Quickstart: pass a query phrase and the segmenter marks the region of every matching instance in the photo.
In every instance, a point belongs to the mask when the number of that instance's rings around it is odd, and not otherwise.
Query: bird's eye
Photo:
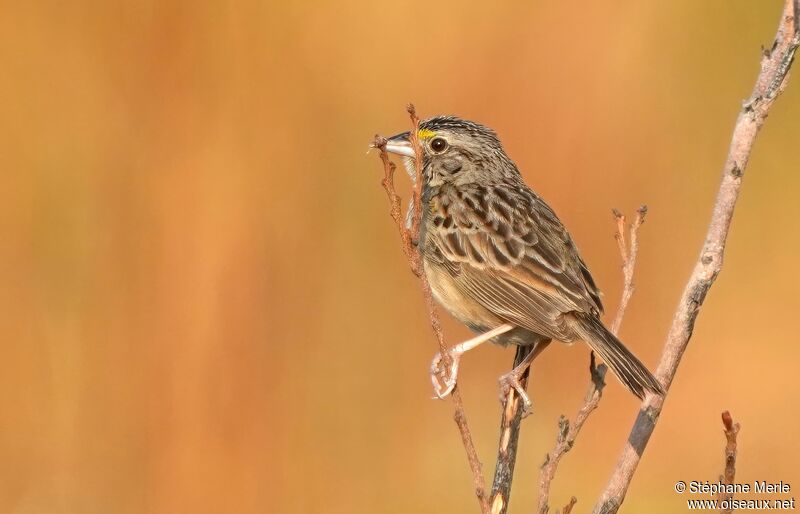
[[[439,153],[443,152],[447,149],[448,145],[446,140],[442,138],[434,138],[429,145],[434,152]]]

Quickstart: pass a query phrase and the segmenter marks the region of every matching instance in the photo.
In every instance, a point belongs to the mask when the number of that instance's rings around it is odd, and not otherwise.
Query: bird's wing
[[[455,284],[462,292],[505,320],[546,336],[567,341],[572,339],[564,315],[571,312],[600,313],[602,309],[599,293],[569,234],[553,212],[537,195],[525,187],[503,185],[490,188],[462,188],[452,194],[431,199],[426,230],[426,257],[445,268],[453,276]]]

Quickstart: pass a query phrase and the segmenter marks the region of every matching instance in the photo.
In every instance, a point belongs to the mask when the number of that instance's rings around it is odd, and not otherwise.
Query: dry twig
[[[418,240],[421,215],[421,154],[418,138],[419,119],[416,114],[414,106],[410,103],[407,108],[412,123],[411,144],[415,151],[415,165],[416,177],[412,177],[412,197],[410,217],[410,226],[406,227],[402,215],[401,200],[395,189],[393,179],[396,168],[389,158],[386,149],[386,139],[376,135],[372,146],[379,149],[384,168],[384,176],[382,183],[390,202],[390,214],[399,230],[403,249],[412,271],[420,280],[432,329],[436,335],[439,349],[444,361],[443,370],[449,369],[449,356],[430,287],[422,268],[422,259],[416,244]],[[483,514],[489,514],[490,512],[485,490],[485,482],[480,461],[470,432],[460,391],[456,385],[451,394],[455,409],[454,418],[459,430],[473,477],[475,492]]]
[[[521,423],[524,416],[523,402],[518,392],[513,388],[509,388],[508,392],[502,399],[500,430],[500,436],[491,495],[491,514],[505,514],[508,507],[517,453]],[[512,369],[517,367],[534,347],[530,346],[518,346],[516,352]],[[530,371],[529,367],[520,378],[519,382],[523,389],[527,388]]]
[[[592,372],[592,380],[582,405],[572,422],[568,421],[563,415],[559,420],[559,429],[555,447],[547,455],[541,469],[538,503],[538,514],[546,514],[549,509],[549,495],[551,482],[554,478],[561,459],[572,448],[577,437],[591,413],[597,408],[602,397],[602,390],[604,386],[604,377],[607,370],[606,365],[594,366],[594,355],[592,354],[590,368]],[[623,280],[623,289],[620,302],[610,331],[617,335],[635,287],[633,279],[639,245],[638,232],[645,219],[647,208],[643,205],[637,210],[637,214],[629,229],[629,238],[626,242],[626,216],[614,209],[617,228],[615,236],[622,260]]]
[[[621,326],[623,318],[635,288],[633,280],[635,266],[639,248],[638,233],[641,226],[644,223],[647,212],[647,206],[643,205],[637,210],[637,214],[629,229],[629,242],[626,243],[625,234],[625,230],[626,216],[615,209],[613,212],[617,223],[617,231],[615,235],[623,264],[623,290],[620,302],[618,306],[616,314],[611,326],[611,332],[617,335]]]
[[[740,423],[734,423],[731,415],[728,411],[724,411],[721,415],[726,438],[724,474],[720,476],[720,482],[727,485],[732,485],[734,482],[737,451],[737,437],[740,427]],[[724,507],[719,511],[724,514],[731,514],[733,510],[729,504],[733,496],[733,492],[723,492],[718,496],[719,504]]]
[[[708,292],[722,268],[724,251],[731,221],[743,178],[756,136],[763,124],[774,101],[786,87],[789,70],[800,41],[800,25],[797,21],[800,5],[799,0],[786,0],[774,43],[771,48],[763,52],[759,74],[752,95],[743,105],[736,122],[711,220],[700,255],[681,297],[668,334],[662,356],[655,374],[667,392],[673,380],[679,363],[691,337],[696,318]],[[593,514],[612,514],[618,511],[662,410],[665,396],[649,395],[644,401],[611,477],[593,510]]]
[[[724,411],[721,416],[724,428],[724,432],[726,436],[725,461],[725,466],[724,473],[721,478],[724,484],[732,485],[735,478],[737,449],[737,438],[740,427],[740,423],[734,423],[731,415],[729,411]]]
[[[574,496],[572,496],[569,502],[563,509],[562,514],[570,514],[573,508],[577,502],[577,498]]]

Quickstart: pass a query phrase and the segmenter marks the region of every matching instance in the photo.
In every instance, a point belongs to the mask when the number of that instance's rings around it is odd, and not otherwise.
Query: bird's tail
[[[579,314],[574,317],[573,328],[579,337],[585,341],[607,364],[620,381],[636,396],[643,400],[646,391],[664,395],[664,390],[649,370],[625,347],[623,343],[606,328],[599,319],[587,314]]]

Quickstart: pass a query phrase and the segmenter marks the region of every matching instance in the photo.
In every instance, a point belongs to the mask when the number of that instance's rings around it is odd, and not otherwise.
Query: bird
[[[448,360],[438,353],[431,364],[431,378],[437,398],[447,397],[456,385],[459,363],[464,353],[488,341],[504,346],[513,345],[527,347],[527,354],[515,368],[501,378],[501,385],[517,389],[529,410],[531,403],[519,380],[537,356],[554,340],[568,344],[582,340],[606,363],[616,377],[638,398],[643,399],[647,393],[664,395],[663,387],[643,363],[603,324],[601,294],[572,237],[550,206],[526,184],[517,166],[507,155],[495,131],[481,124],[450,115],[442,115],[420,121],[416,135],[421,151],[421,215],[416,243],[422,258],[423,270],[435,300],[455,318],[474,332],[477,336],[450,348]],[[410,175],[415,176],[415,152],[410,131],[385,139],[385,151],[400,156]],[[443,379],[439,379],[442,363],[449,361],[451,366]]]

